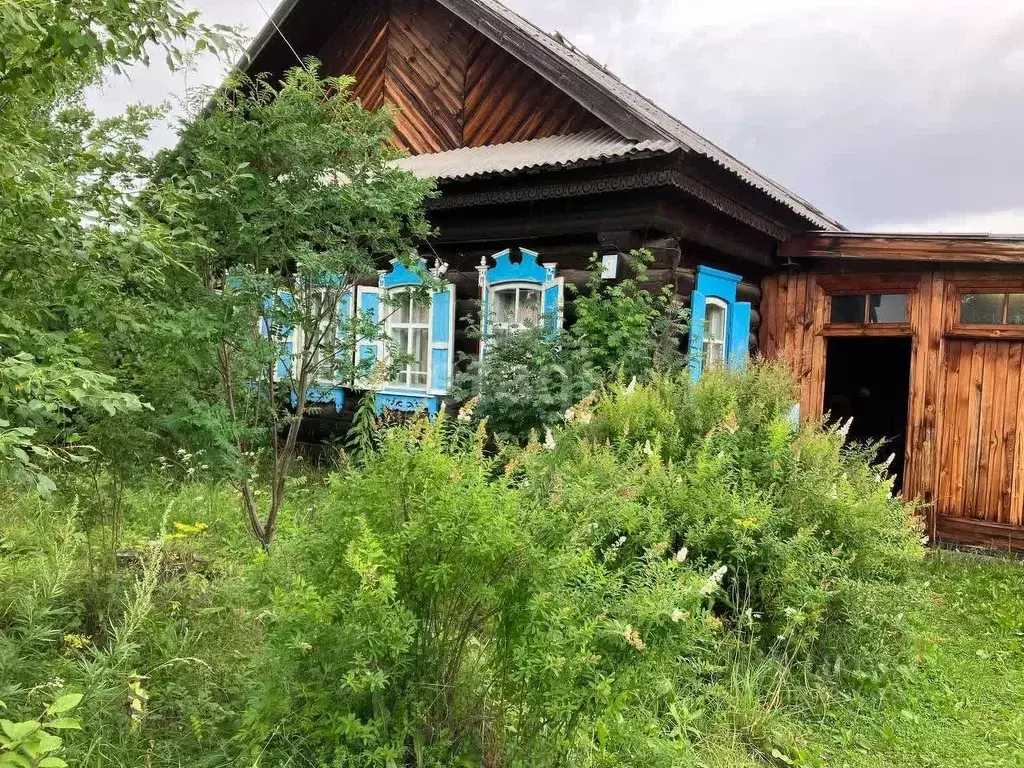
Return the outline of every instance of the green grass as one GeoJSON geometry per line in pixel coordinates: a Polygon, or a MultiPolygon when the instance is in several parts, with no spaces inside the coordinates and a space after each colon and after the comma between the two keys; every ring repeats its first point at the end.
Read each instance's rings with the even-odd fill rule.
{"type": "MultiPolygon", "coordinates": [[[[889,670],[886,683],[864,693],[823,691],[815,703],[777,713],[776,724],[790,731],[795,742],[806,745],[811,756],[807,765],[866,767],[1024,766],[1024,563],[1014,559],[934,550],[919,568],[920,578],[928,584],[929,601],[907,619],[920,627],[913,662],[889,670]]],[[[765,764],[737,754],[732,759],[709,754],[709,766],[748,766],[765,764]]]]}
{"type": "MultiPolygon", "coordinates": [[[[906,766],[933,768],[1024,766],[1024,561],[1006,557],[974,555],[948,551],[931,551],[916,570],[928,598],[906,617],[917,639],[908,661],[875,660],[878,676],[840,686],[803,680],[799,670],[790,670],[777,704],[770,693],[779,685],[779,671],[772,661],[738,664],[704,701],[693,704],[700,712],[688,734],[698,743],[692,764],[705,768],[781,768],[789,764],[817,768],[902,768],[906,766]]],[[[241,610],[242,593],[229,600],[219,592],[239,589],[237,574],[255,555],[230,491],[193,485],[132,495],[129,528],[121,548],[143,548],[166,524],[203,521],[209,530],[167,545],[172,553],[180,547],[212,561],[218,578],[187,583],[198,592],[187,599],[184,610],[199,610],[188,620],[198,647],[173,648],[172,656],[204,656],[214,662],[218,648],[229,647],[241,653],[254,640],[245,612],[229,623],[225,611],[208,615],[207,602],[241,610]]],[[[14,553],[28,541],[46,537],[30,511],[42,506],[26,506],[6,523],[6,548],[14,553]]],[[[283,535],[287,535],[317,502],[317,488],[297,488],[284,520],[283,535]]],[[[215,680],[219,686],[235,684],[227,667],[215,680]]],[[[170,683],[158,676],[151,682],[154,690],[164,691],[170,683]]],[[[159,727],[158,711],[147,727],[159,727]]],[[[223,704],[216,696],[210,707],[223,704]]]]}

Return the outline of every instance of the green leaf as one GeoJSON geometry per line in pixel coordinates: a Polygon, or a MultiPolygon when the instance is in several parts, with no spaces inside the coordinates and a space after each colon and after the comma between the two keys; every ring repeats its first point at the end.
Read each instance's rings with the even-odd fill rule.
{"type": "Polygon", "coordinates": [[[61,737],[42,731],[38,738],[38,745],[41,753],[51,752],[55,751],[61,747],[63,740],[61,737]]]}
{"type": "Polygon", "coordinates": [[[57,757],[51,756],[42,759],[41,761],[37,763],[38,768],[67,768],[69,764],[57,757]]]}
{"type": "Polygon", "coordinates": [[[67,712],[77,707],[83,698],[83,694],[79,693],[70,693],[62,696],[57,699],[47,708],[46,713],[52,715],[67,712]]]}
{"type": "Polygon", "coordinates": [[[47,728],[59,730],[62,729],[68,729],[81,730],[81,725],[79,720],[74,718],[57,718],[47,723],[47,728]]]}
{"type": "Polygon", "coordinates": [[[29,736],[42,727],[40,721],[25,721],[16,723],[5,719],[0,719],[0,729],[13,741],[21,741],[29,736]]]}
{"type": "Polygon", "coordinates": [[[27,758],[20,754],[11,752],[0,755],[0,768],[32,768],[32,764],[27,758]]]}

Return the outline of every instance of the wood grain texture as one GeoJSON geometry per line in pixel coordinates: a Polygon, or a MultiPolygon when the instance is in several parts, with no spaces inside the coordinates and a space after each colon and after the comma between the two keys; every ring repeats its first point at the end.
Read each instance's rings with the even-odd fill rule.
{"type": "Polygon", "coordinates": [[[465,24],[428,0],[391,0],[388,53],[385,77],[385,100],[395,108],[395,143],[412,154],[419,154],[443,151],[462,146],[462,137],[468,48],[471,33],[465,24]]]}
{"type": "Polygon", "coordinates": [[[601,121],[551,83],[432,0],[393,0],[378,4],[353,4],[335,33],[318,54],[328,74],[349,74],[357,78],[352,94],[369,110],[389,105],[395,113],[394,144],[414,155],[439,152],[466,146],[479,146],[565,134],[603,127],[601,121]]]}
{"type": "Polygon", "coordinates": [[[351,95],[360,101],[365,108],[373,110],[380,108],[384,102],[384,75],[386,66],[388,22],[386,5],[352,4],[344,20],[318,55],[325,72],[333,75],[348,74],[356,79],[351,95]]]}
{"type": "Polygon", "coordinates": [[[475,34],[470,46],[466,76],[465,120],[462,143],[466,146],[480,146],[567,134],[602,127],[602,123],[559,89],[480,34],[475,34]]]}
{"type": "Polygon", "coordinates": [[[808,258],[913,262],[1024,264],[1024,238],[919,236],[911,238],[896,236],[831,233],[817,233],[793,237],[780,246],[780,255],[785,258],[808,258]]]}
{"type": "Polygon", "coordinates": [[[801,414],[804,419],[820,419],[825,377],[825,340],[829,334],[910,335],[912,339],[906,453],[904,469],[904,496],[925,502],[929,533],[935,537],[971,542],[1006,540],[1016,548],[1024,537],[1024,455],[1024,339],[1018,333],[958,332],[955,323],[959,310],[959,293],[964,287],[1024,291],[1024,268],[990,267],[984,272],[922,264],[919,270],[890,273],[883,267],[849,276],[820,264],[814,271],[772,275],[763,279],[759,344],[764,356],[785,361],[798,378],[801,414]],[[872,329],[868,326],[853,329],[827,325],[828,293],[852,289],[864,290],[894,285],[909,293],[908,322],[897,327],[872,329]]]}

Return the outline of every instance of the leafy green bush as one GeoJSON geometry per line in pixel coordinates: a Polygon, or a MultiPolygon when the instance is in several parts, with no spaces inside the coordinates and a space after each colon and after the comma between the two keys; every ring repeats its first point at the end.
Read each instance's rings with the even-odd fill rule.
{"type": "Polygon", "coordinates": [[[479,395],[476,418],[485,418],[499,439],[525,441],[531,431],[558,423],[566,410],[590,393],[601,381],[650,376],[652,371],[675,369],[683,363],[679,336],[685,329],[685,311],[673,300],[668,289],[658,295],[641,288],[651,256],[647,251],[634,251],[627,263],[635,274],[613,285],[602,280],[600,259],[593,257],[587,289],[581,292],[571,286],[573,323],[557,336],[542,328],[526,329],[513,334],[496,335],[486,340],[487,352],[483,359],[468,359],[465,372],[457,375],[455,395],[465,400],[479,395]]]}
{"type": "Polygon", "coordinates": [[[480,395],[475,417],[487,420],[490,427],[500,439],[524,440],[530,432],[557,422],[564,411],[591,391],[601,380],[601,374],[565,335],[553,336],[540,327],[494,337],[488,343],[487,354],[482,361],[475,360],[470,363],[467,372],[456,376],[456,396],[466,400],[480,395]]]}
{"type": "Polygon", "coordinates": [[[894,496],[883,467],[871,466],[867,448],[845,445],[841,429],[807,425],[796,431],[789,419],[792,383],[788,372],[774,366],[754,366],[748,372],[708,371],[695,386],[686,374],[655,377],[650,384],[613,385],[567,414],[568,422],[553,451],[540,457],[541,467],[530,471],[535,495],[565,497],[571,488],[578,499],[577,515],[613,490],[607,467],[611,461],[631,469],[627,483],[648,514],[627,532],[635,542],[664,541],[699,564],[724,568],[725,587],[715,610],[732,629],[755,636],[763,648],[794,658],[842,658],[845,662],[864,663],[885,640],[899,640],[901,609],[916,590],[908,581],[909,567],[922,556],[921,531],[910,507],[894,496]]]}
{"type": "Polygon", "coordinates": [[[627,380],[635,376],[645,378],[654,370],[666,371],[682,365],[685,358],[679,344],[686,327],[687,313],[673,296],[671,288],[667,286],[659,293],[653,293],[641,287],[648,278],[647,267],[654,259],[648,250],[634,250],[625,261],[632,274],[617,282],[607,282],[601,278],[601,260],[596,254],[591,258],[590,275],[585,291],[569,288],[575,296],[572,303],[573,322],[569,330],[570,340],[592,367],[607,374],[616,374],[627,380]]]}
{"type": "MultiPolygon", "coordinates": [[[[647,507],[619,481],[589,516],[562,502],[549,504],[528,490],[531,480],[521,470],[544,448],[535,442],[505,468],[483,455],[484,430],[441,417],[431,423],[420,421],[385,434],[379,451],[330,480],[330,496],[309,527],[267,563],[266,579],[275,585],[264,666],[257,676],[265,682],[250,713],[252,736],[270,765],[290,761],[337,766],[405,765],[674,765],[689,747],[686,739],[664,739],[664,717],[681,691],[698,688],[719,624],[707,611],[719,577],[674,558],[664,542],[636,542],[621,533],[648,514],[647,507]]],[[[605,456],[604,469],[624,481],[622,469],[605,456]]]]}

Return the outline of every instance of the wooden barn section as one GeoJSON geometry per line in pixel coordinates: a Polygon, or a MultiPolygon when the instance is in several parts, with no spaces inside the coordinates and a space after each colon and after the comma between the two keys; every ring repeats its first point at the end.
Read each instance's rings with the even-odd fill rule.
{"type": "Polygon", "coordinates": [[[802,418],[852,415],[860,436],[895,436],[892,446],[903,466],[894,466],[902,481],[904,496],[925,502],[931,536],[941,540],[1017,549],[1024,546],[1024,237],[880,235],[845,233],[799,235],[780,247],[781,272],[764,278],[759,346],[765,355],[786,360],[801,381],[800,405],[802,418]]]}

